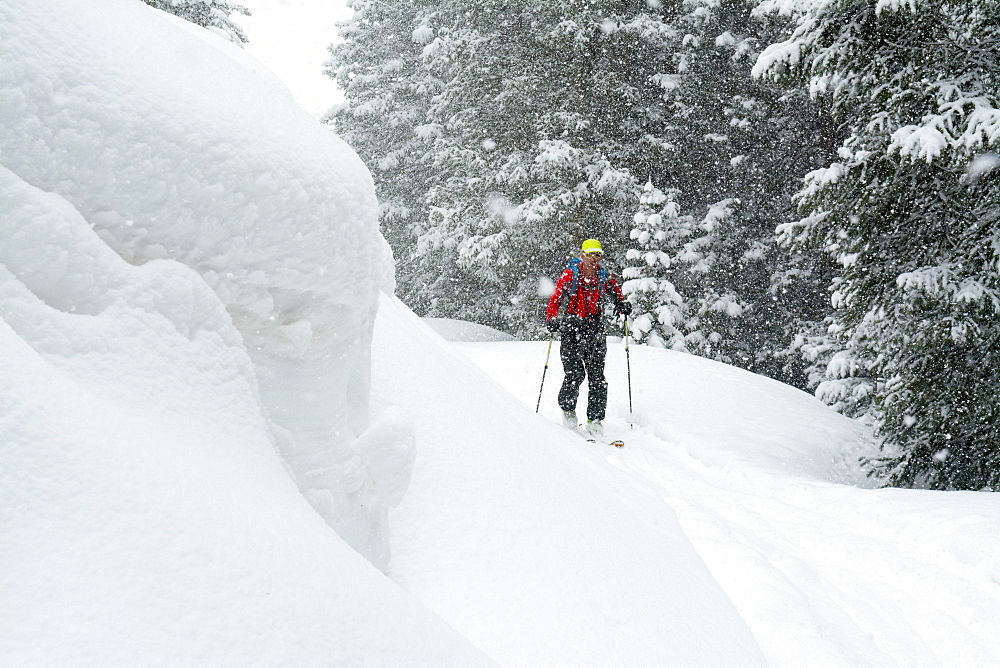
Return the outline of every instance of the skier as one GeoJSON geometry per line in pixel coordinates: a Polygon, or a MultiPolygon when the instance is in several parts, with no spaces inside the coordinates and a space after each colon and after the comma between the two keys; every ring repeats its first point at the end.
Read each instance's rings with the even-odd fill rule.
{"type": "Polygon", "coordinates": [[[551,333],[561,333],[560,356],[564,371],[564,379],[557,399],[563,414],[563,426],[575,429],[578,425],[576,410],[580,387],[585,377],[588,381],[587,430],[593,436],[603,436],[602,420],[605,416],[607,401],[607,382],[604,376],[604,370],[607,346],[602,317],[601,300],[606,294],[614,301],[616,314],[630,315],[633,306],[625,300],[616,277],[607,272],[600,264],[603,254],[602,246],[597,239],[587,239],[581,244],[582,257],[571,258],[567,267],[557,281],[546,310],[546,327],[551,333]]]}

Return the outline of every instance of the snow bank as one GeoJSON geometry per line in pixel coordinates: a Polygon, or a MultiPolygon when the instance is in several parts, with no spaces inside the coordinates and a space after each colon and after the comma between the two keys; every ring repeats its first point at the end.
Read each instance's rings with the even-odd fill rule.
{"type": "Polygon", "coordinates": [[[476,650],[340,540],[305,501],[276,456],[258,400],[253,366],[221,301],[196,272],[172,260],[155,260],[135,268],[111,251],[70,203],[57,194],[42,192],[0,166],[0,504],[0,663],[7,665],[294,664],[486,661],[476,650]]]}
{"type": "Polygon", "coordinates": [[[253,361],[271,431],[304,493],[346,540],[380,566],[388,560],[384,521],[386,506],[404,490],[410,459],[404,437],[389,471],[380,471],[372,448],[397,447],[379,440],[401,436],[394,424],[375,425],[368,434],[369,346],[379,288],[388,285],[391,262],[387,246],[378,233],[374,190],[367,169],[345,144],[293,103],[289,94],[245,53],[206,32],[178,26],[177,20],[131,0],[101,0],[85,3],[43,0],[30,3],[0,2],[0,162],[22,180],[66,199],[113,250],[135,266],[170,257],[195,270],[223,303],[253,361]],[[384,472],[397,484],[370,484],[384,472]]]}
{"type": "MultiPolygon", "coordinates": [[[[452,348],[397,300],[387,298],[380,309],[374,344],[373,402],[403,411],[414,421],[418,454],[410,489],[400,506],[392,511],[393,553],[389,574],[499,663],[512,666],[549,665],[759,665],[764,662],[752,635],[679,528],[676,517],[657,492],[636,482],[606,459],[619,457],[615,450],[589,443],[526,408],[452,348]]],[[[510,351],[519,346],[540,346],[541,357],[531,360],[531,380],[537,384],[544,354],[544,343],[473,344],[510,351]]],[[[509,353],[500,362],[504,375],[522,374],[527,359],[509,353]]]]}

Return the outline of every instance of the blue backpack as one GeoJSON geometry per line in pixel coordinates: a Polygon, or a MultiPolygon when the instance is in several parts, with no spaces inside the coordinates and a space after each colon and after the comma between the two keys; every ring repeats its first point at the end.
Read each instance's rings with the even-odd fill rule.
{"type": "MultiPolygon", "coordinates": [[[[579,283],[579,275],[580,271],[579,266],[582,261],[581,257],[571,257],[566,267],[572,271],[572,281],[569,290],[563,294],[566,306],[572,296],[576,295],[579,283]]],[[[598,302],[603,295],[608,276],[608,272],[602,267],[598,267],[598,302]]]]}
{"type": "MultiPolygon", "coordinates": [[[[582,261],[581,257],[572,257],[568,262],[567,266],[572,272],[572,281],[569,293],[574,296],[578,290],[579,270],[579,266],[582,261]]],[[[599,299],[603,294],[608,275],[607,271],[602,267],[598,267],[598,285],[599,299]]]]}

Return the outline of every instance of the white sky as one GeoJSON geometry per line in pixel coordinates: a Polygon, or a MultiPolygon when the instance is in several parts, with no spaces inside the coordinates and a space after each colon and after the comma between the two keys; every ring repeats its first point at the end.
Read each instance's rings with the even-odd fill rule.
{"type": "Polygon", "coordinates": [[[269,67],[289,88],[297,101],[308,111],[317,116],[321,115],[332,105],[343,100],[343,96],[330,78],[322,73],[324,61],[328,58],[327,46],[339,38],[336,22],[350,17],[353,11],[346,6],[347,0],[239,0],[254,13],[251,17],[234,15],[234,19],[242,26],[249,40],[246,50],[269,67]]]}

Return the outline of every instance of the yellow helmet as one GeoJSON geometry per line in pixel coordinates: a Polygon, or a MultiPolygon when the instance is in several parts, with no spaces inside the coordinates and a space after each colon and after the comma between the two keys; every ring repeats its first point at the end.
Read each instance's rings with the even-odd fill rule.
{"type": "Polygon", "coordinates": [[[582,242],[581,249],[584,254],[603,254],[603,250],[600,242],[595,239],[588,239],[582,242]]]}

